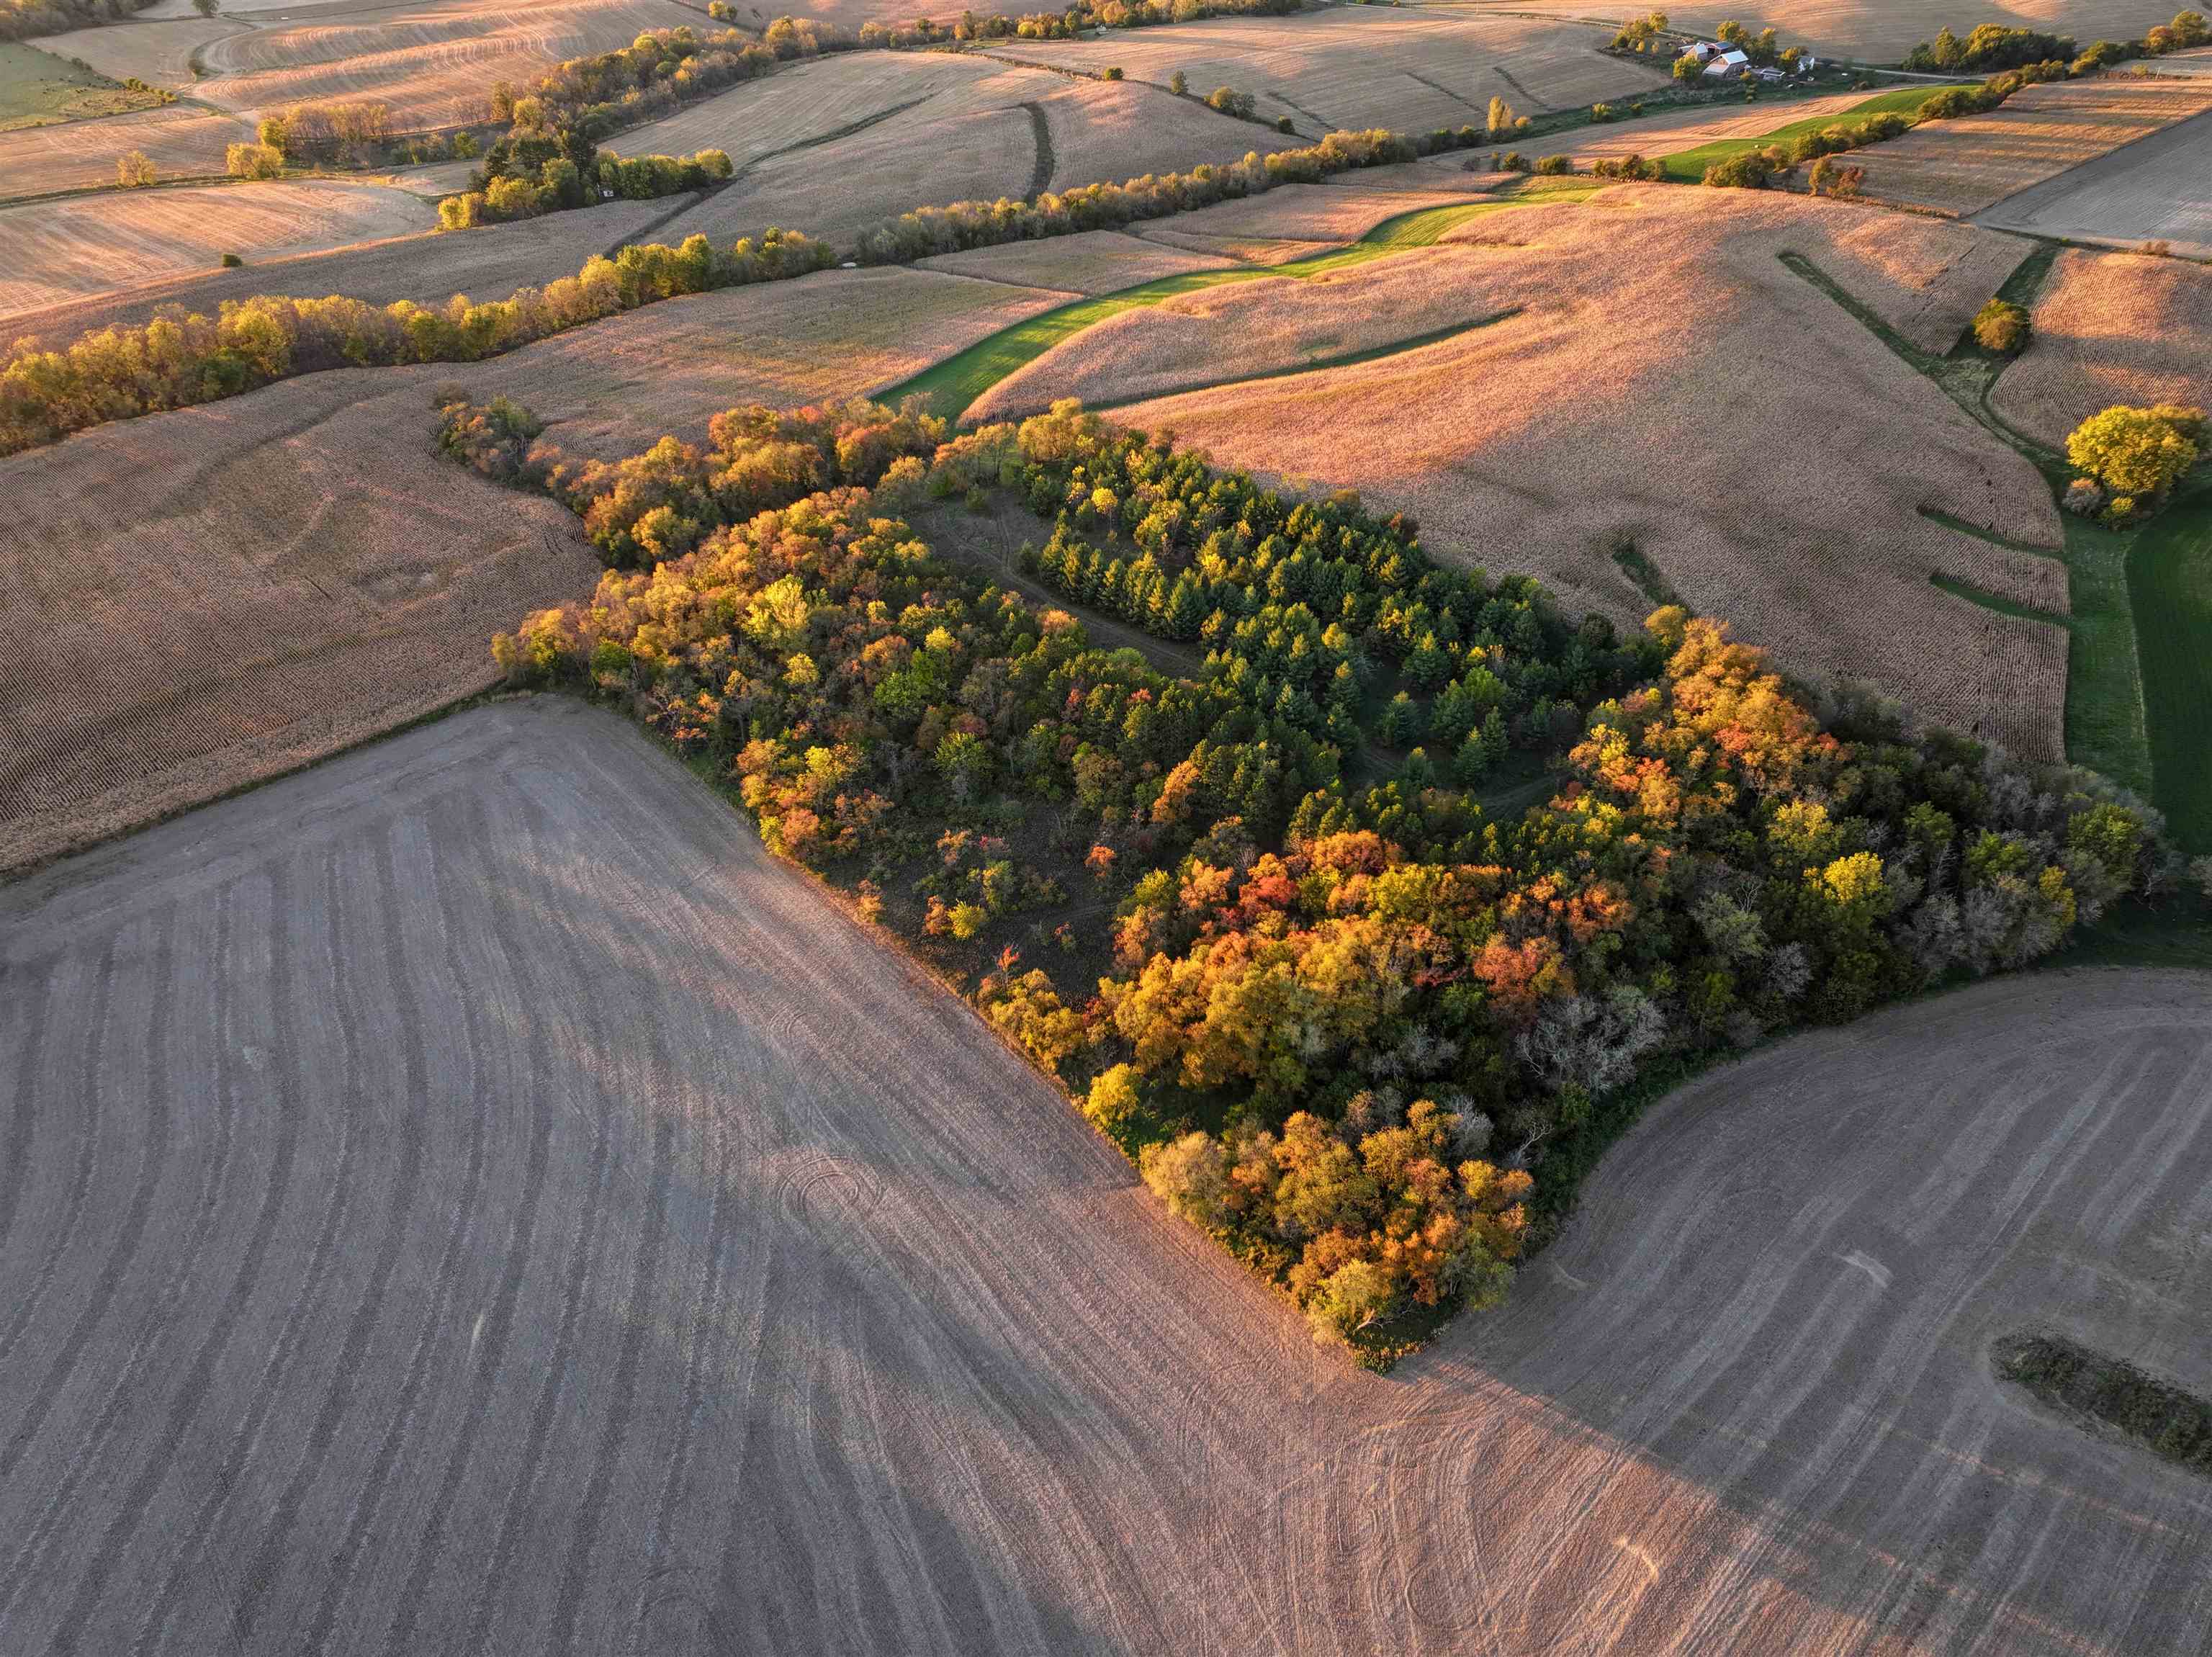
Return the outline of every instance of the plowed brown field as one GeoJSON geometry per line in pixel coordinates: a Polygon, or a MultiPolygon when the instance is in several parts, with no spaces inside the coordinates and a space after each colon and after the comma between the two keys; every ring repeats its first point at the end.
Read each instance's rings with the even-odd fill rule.
{"type": "Polygon", "coordinates": [[[2044,1323],[2203,1391],[2212,1388],[2212,996],[2202,974],[2116,973],[1997,982],[1771,1048],[1665,1100],[1594,1174],[1579,1217],[1496,1314],[1466,1320],[1385,1381],[1316,1350],[1293,1312],[1157,1203],[1064,1101],[950,997],[829,906],[674,761],[607,713],[543,700],[482,710],[366,750],[0,892],[0,1042],[13,1092],[0,1184],[0,1648],[18,1652],[507,1654],[1176,1654],[2027,1657],[2203,1650],[2202,1569],[2212,1537],[2201,1480],[2038,1410],[1990,1374],[1990,1341],[2044,1323]]]}
{"type": "Polygon", "coordinates": [[[2059,253],[2034,307],[2030,347],[1997,379],[1990,405],[2002,417],[2053,449],[2062,449],[2068,433],[2084,418],[2113,404],[2148,405],[2165,401],[2212,408],[2212,271],[2178,260],[2069,249],[2059,253]]]}
{"type": "Polygon", "coordinates": [[[1810,676],[1870,678],[1930,717],[2044,759],[2060,756],[2067,638],[2058,627],[1998,613],[1935,588],[1935,573],[2053,613],[2068,610],[2065,570],[2056,558],[2014,551],[1933,522],[1921,509],[1940,510],[2014,540],[2057,547],[2060,525],[2041,478],[1777,256],[1792,250],[1923,337],[1946,344],[2026,249],[2005,238],[1782,196],[1637,186],[1588,202],[1470,220],[1421,265],[1437,298],[1384,297],[1407,267],[1397,258],[1352,268],[1326,284],[1255,283],[1126,314],[1061,344],[1019,376],[1022,400],[1127,394],[1127,362],[1216,387],[1135,404],[1114,417],[1136,428],[1172,429],[1222,460],[1313,488],[1356,487],[1374,503],[1414,513],[1432,551],[1498,572],[1533,568],[1571,602],[1633,619],[1652,606],[1608,556],[1618,536],[1631,536],[1678,593],[1810,676]],[[1249,380],[1319,356],[1381,344],[1396,303],[1408,308],[1401,338],[1518,307],[1518,314],[1418,350],[1322,372],[1249,380]]]}
{"type": "Polygon", "coordinates": [[[1978,216],[1976,222],[2047,236],[2136,247],[2162,241],[2172,253],[2198,259],[2212,259],[2212,113],[2178,123],[2124,149],[2093,160],[2009,198],[1978,216]]]}

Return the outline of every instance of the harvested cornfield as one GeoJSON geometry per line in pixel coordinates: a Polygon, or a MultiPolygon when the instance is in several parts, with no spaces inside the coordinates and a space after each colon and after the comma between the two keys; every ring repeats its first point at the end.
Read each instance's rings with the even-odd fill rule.
{"type": "Polygon", "coordinates": [[[181,106],[140,113],[0,132],[0,201],[117,184],[117,160],[133,149],[145,154],[162,177],[214,177],[224,174],[227,145],[252,137],[251,128],[230,117],[181,106]]]}
{"type": "Polygon", "coordinates": [[[2200,1481],[2027,1404],[1990,1374],[1987,1343],[2033,1320],[2206,1391],[2209,1005],[2202,975],[2115,972],[1995,983],[1771,1047],[1662,1102],[1589,1179],[1580,1215],[1498,1313],[1463,1322],[1382,1383],[1315,1349],[1288,1307],[1154,1203],[1110,1148],[959,1004],[827,905],[676,762],[608,714],[543,699],[480,710],[368,749],[0,892],[0,1034],[17,1087],[0,1188],[1,1647],[27,1652],[703,1653],[774,1641],[778,1652],[1613,1654],[1935,1653],[2011,1657],[2197,1648],[2198,1569],[2212,1538],[2200,1481]]]}
{"type": "Polygon", "coordinates": [[[2141,247],[2160,243],[2172,253],[2200,259],[2212,259],[2212,113],[2191,118],[2007,198],[1978,216],[1977,223],[2074,241],[2141,247]]]}
{"type": "Polygon", "coordinates": [[[1336,246],[1352,242],[1391,217],[1437,206],[1443,199],[1478,199],[1499,187],[1500,180],[1462,174],[1458,187],[1443,183],[1436,190],[1344,189],[1325,185],[1286,185],[1257,196],[1237,198],[1133,228],[1147,238],[1202,238],[1209,245],[1245,245],[1289,242],[1336,246]]]}
{"type": "Polygon", "coordinates": [[[1124,311],[1079,332],[1005,379],[966,410],[965,420],[978,423],[1037,413],[1060,397],[1075,396],[1091,406],[1115,405],[1233,379],[1278,373],[1474,323],[1496,314],[1489,301],[1485,255],[1463,248],[1434,247],[1305,278],[1275,277],[1179,294],[1151,307],[1124,311]]]}
{"type": "Polygon", "coordinates": [[[481,402],[497,393],[522,403],[549,424],[548,436],[566,449],[611,460],[640,453],[666,433],[700,442],[714,413],[755,400],[784,407],[851,399],[904,380],[943,356],[1024,319],[1079,296],[907,267],[828,271],[796,280],[672,300],[539,342],[489,362],[452,368],[446,375],[481,402]]]}
{"type": "MultiPolygon", "coordinates": [[[[1296,142],[1151,88],[1068,78],[1036,69],[988,65],[994,72],[915,97],[918,80],[853,130],[825,125],[817,137],[793,140],[782,134],[805,126],[771,128],[771,147],[732,184],[669,228],[672,236],[701,230],[722,243],[778,225],[838,240],[850,239],[915,207],[969,199],[994,200],[1217,162],[1291,146],[1296,142]]],[[[780,98],[781,74],[714,101],[723,121],[753,129],[750,100],[780,98]]],[[[892,78],[878,85],[875,98],[888,97],[902,84],[892,78]]],[[[719,127],[697,121],[684,130],[707,135],[719,127]]],[[[855,54],[862,71],[872,58],[891,54],[855,54]]]]}
{"type": "Polygon", "coordinates": [[[329,752],[484,685],[493,675],[485,641],[526,607],[574,595],[599,567],[569,515],[549,500],[513,495],[436,456],[430,368],[319,374],[212,405],[106,426],[55,447],[0,460],[0,628],[14,643],[0,662],[0,865],[18,865],[127,828],[329,752]]]}
{"type": "MultiPolygon", "coordinates": [[[[1986,22],[2070,34],[2083,46],[2100,36],[2126,40],[2171,19],[2177,7],[2167,0],[1996,0],[1954,13],[1929,6],[1927,0],[1760,0],[1752,5],[1695,3],[1666,9],[1671,28],[1711,37],[1727,20],[1739,20],[1753,33],[1772,26],[1784,43],[1802,46],[1825,58],[1871,64],[1896,64],[1948,21],[1962,38],[1972,26],[1986,22]]],[[[1455,14],[1480,15],[1495,9],[1582,18],[1594,15],[1580,0],[1451,0],[1447,9],[1455,14]]]]}
{"type": "Polygon", "coordinates": [[[2212,408],[2212,270],[2176,260],[2071,249],[2059,253],[2033,308],[2032,340],[2026,352],[2001,375],[1990,395],[1991,406],[2002,418],[2052,449],[2063,448],[2065,437],[2082,419],[2113,404],[2147,405],[2166,401],[2212,408]]]}
{"type": "Polygon", "coordinates": [[[1868,198],[1963,216],[1976,214],[2008,198],[2212,107],[2212,81],[2199,79],[2148,80],[2110,76],[2026,87],[1989,113],[1923,124],[1897,139],[1852,154],[1851,162],[1866,169],[1861,192],[1868,198]]]}
{"type": "Polygon", "coordinates": [[[490,84],[502,79],[522,87],[565,60],[611,50],[653,28],[706,25],[699,12],[669,0],[548,0],[525,5],[512,0],[404,0],[399,6],[346,3],[292,11],[253,9],[221,21],[180,20],[82,31],[67,37],[70,51],[110,75],[136,74],[252,119],[292,103],[375,100],[387,104],[395,131],[417,131],[484,119],[490,84]]]}
{"type": "Polygon", "coordinates": [[[948,107],[977,85],[1004,76],[1004,67],[988,61],[939,53],[869,52],[843,53],[783,66],[774,74],[733,88],[657,121],[621,132],[606,142],[619,153],[684,155],[706,148],[720,148],[739,166],[844,133],[942,94],[948,107]]]}
{"type": "MultiPolygon", "coordinates": [[[[1859,294],[1893,286],[1893,314],[1928,319],[1972,313],[2003,267],[1907,235],[1882,242],[1864,210],[1777,195],[1626,186],[1583,205],[1469,220],[1446,243],[1470,253],[1431,268],[1453,283],[1461,317],[1516,314],[1424,349],[1318,373],[1253,381],[1132,405],[1114,417],[1136,428],[1168,428],[1223,460],[1313,488],[1355,487],[1374,504],[1414,513],[1432,551],[1498,572],[1534,568],[1571,603],[1632,620],[1651,606],[1611,554],[1631,539],[1678,593],[1810,677],[1873,679],[1931,718],[2042,758],[2061,756],[2068,640],[2063,629],[1954,597],[1930,584],[1936,574],[2036,611],[2063,614],[2069,601],[2062,564],[1943,527],[1922,510],[1938,511],[2008,540],[2057,548],[2061,528],[2047,489],[2031,463],[1996,440],[1778,256],[1792,251],[1859,294]],[[1907,267],[1915,247],[1930,261],[1914,284],[1907,267]]],[[[1303,310],[1312,335],[1270,322],[1258,351],[1237,317],[1243,304],[1297,308],[1299,296],[1261,283],[1208,295],[1210,346],[1191,375],[1219,381],[1295,364],[1312,338],[1370,309],[1360,292],[1403,261],[1386,259],[1346,273],[1333,306],[1303,310]]],[[[1058,352],[1072,371],[1055,381],[1042,357],[1024,380],[1029,395],[1080,394],[1089,382],[1079,336],[1058,352]]],[[[1170,316],[1151,310],[1116,322],[1118,350],[1170,316]]]]}
{"type": "Polygon", "coordinates": [[[1225,256],[1182,251],[1121,232],[1094,231],[941,255],[921,261],[923,269],[984,277],[992,281],[1096,295],[1194,271],[1232,267],[1237,261],[1225,256]]]}
{"type": "Polygon", "coordinates": [[[216,266],[227,251],[252,261],[425,231],[436,226],[436,210],[419,197],[379,184],[330,180],[112,192],[0,208],[0,318],[216,266]]]}
{"type": "Polygon", "coordinates": [[[35,336],[48,344],[67,344],[86,331],[117,325],[137,326],[166,304],[216,315],[222,302],[263,293],[305,298],[337,293],[380,304],[404,298],[424,303],[441,302],[459,291],[480,299],[504,298],[520,286],[539,286],[575,273],[587,259],[635,237],[669,210],[666,201],[622,202],[458,233],[417,235],[258,265],[154,281],[106,296],[39,308],[8,319],[6,337],[35,336]]]}
{"type": "Polygon", "coordinates": [[[1168,248],[1247,264],[1270,265],[1286,264],[1323,253],[1336,244],[1300,240],[1248,239],[1230,235],[1209,235],[1176,230],[1170,220],[1165,226],[1138,226],[1136,233],[1142,239],[1168,248]]]}
{"type": "Polygon", "coordinates": [[[994,43],[994,53],[1094,73],[1120,66],[1128,78],[1164,87],[1179,71],[1197,96],[1223,84],[1254,95],[1258,113],[1271,122],[1285,115],[1310,139],[1331,130],[1386,126],[1411,132],[1483,124],[1492,96],[1503,94],[1522,113],[1580,107],[1667,84],[1664,66],[1649,67],[1603,54],[1606,34],[1590,27],[1516,16],[1482,15],[1437,9],[1385,9],[1346,7],[1282,19],[1217,19],[1079,41],[994,43]]]}

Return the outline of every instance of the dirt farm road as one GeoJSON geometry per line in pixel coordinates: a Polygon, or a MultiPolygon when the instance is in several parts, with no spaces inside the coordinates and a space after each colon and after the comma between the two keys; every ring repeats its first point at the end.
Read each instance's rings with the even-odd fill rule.
{"type": "Polygon", "coordinates": [[[611,716],[544,698],[452,717],[0,888],[0,1652],[97,1654],[1621,1653],[2171,1653],[2212,1651],[2212,1485],[2040,1414],[1990,1378],[1987,1340],[2026,1322],[2048,1323],[2201,1387],[2212,1381],[2212,984],[2190,974],[2083,973],[1995,984],[1777,1046],[1677,1094],[1600,1173],[1571,1234],[1524,1275],[1510,1306],[1380,1380],[1314,1349],[1291,1311],[1155,1204],[1117,1157],[959,1005],[836,913],[678,765],[611,716]]]}

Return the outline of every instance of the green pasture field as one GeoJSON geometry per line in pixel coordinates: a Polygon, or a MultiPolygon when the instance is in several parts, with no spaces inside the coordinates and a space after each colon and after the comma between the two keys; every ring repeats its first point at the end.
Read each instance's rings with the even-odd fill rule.
{"type": "Polygon", "coordinates": [[[21,43],[0,42],[0,132],[125,113],[156,107],[173,101],[157,90],[131,88],[72,62],[21,43]]]}

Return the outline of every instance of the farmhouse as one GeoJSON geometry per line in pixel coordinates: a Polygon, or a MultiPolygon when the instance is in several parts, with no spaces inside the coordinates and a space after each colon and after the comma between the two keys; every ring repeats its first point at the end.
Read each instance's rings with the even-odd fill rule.
{"type": "Polygon", "coordinates": [[[1698,41],[1687,47],[1680,56],[1702,64],[1704,76],[1710,78],[1726,79],[1742,72],[1749,67],[1748,55],[1741,49],[1717,41],[1698,41]]]}

